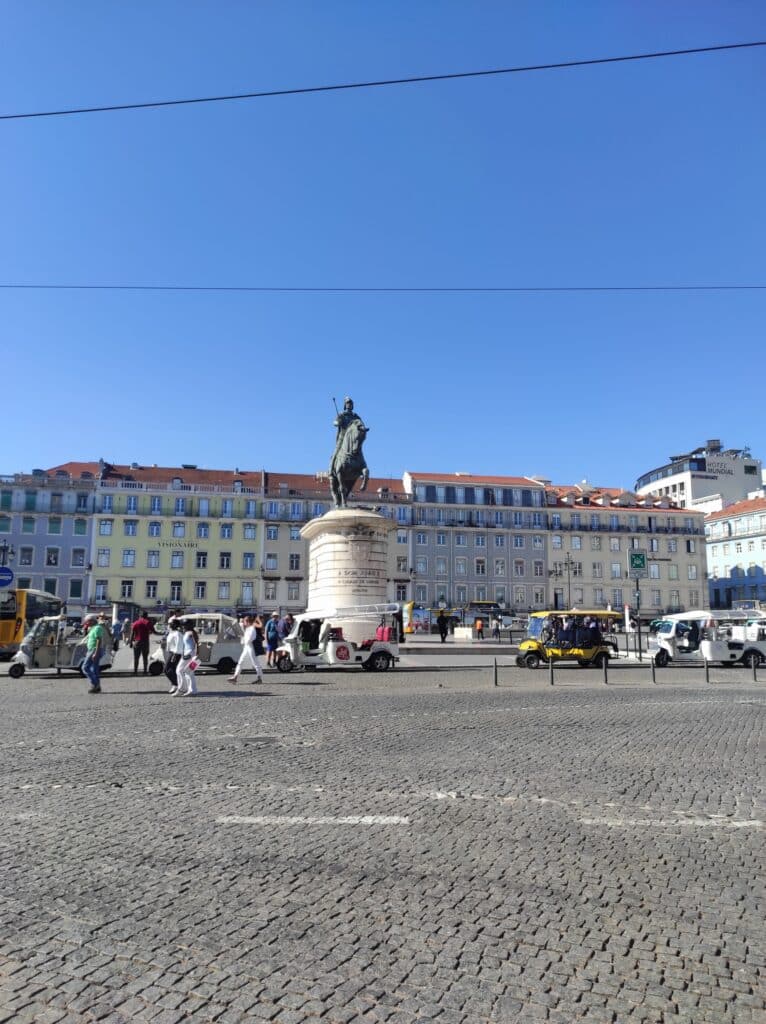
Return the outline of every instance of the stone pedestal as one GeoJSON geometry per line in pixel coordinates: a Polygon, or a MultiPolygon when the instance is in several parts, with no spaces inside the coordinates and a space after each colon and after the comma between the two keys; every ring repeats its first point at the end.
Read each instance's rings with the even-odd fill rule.
{"type": "Polygon", "coordinates": [[[396,530],[396,524],[389,519],[374,512],[354,509],[336,509],[307,523],[300,532],[309,542],[309,573],[307,609],[318,611],[325,608],[355,606],[387,602],[388,552],[388,539],[391,532],[396,530]]]}

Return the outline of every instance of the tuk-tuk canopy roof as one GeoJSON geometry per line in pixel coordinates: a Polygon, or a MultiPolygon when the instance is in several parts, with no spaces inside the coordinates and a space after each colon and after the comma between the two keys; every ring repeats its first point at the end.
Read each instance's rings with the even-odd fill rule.
{"type": "Polygon", "coordinates": [[[388,615],[397,614],[401,608],[401,604],[394,602],[367,605],[335,606],[325,606],[308,610],[295,617],[297,622],[308,619],[348,618],[378,618],[388,615]]]}

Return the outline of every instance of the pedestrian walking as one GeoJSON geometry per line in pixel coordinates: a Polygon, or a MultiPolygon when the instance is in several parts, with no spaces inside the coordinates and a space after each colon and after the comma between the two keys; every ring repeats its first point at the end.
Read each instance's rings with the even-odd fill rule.
{"type": "Polygon", "coordinates": [[[139,659],[143,659],[143,675],[148,673],[149,638],[155,631],[145,612],[141,612],[139,618],[132,623],[131,631],[134,659],[134,675],[138,674],[139,659]]]}
{"type": "Polygon", "coordinates": [[[112,623],[111,631],[112,639],[112,652],[116,654],[119,649],[120,639],[122,635],[122,622],[118,619],[112,623]]]}
{"type": "Polygon", "coordinates": [[[258,656],[263,655],[263,645],[262,638],[259,632],[262,624],[259,616],[245,616],[244,621],[245,627],[242,639],[242,651],[232,676],[228,677],[228,681],[236,684],[239,675],[249,662],[254,669],[259,683],[263,683],[263,674],[258,656]]]}
{"type": "Polygon", "coordinates": [[[181,620],[175,618],[168,621],[168,630],[165,642],[165,663],[164,672],[170,683],[169,694],[174,694],[178,688],[177,667],[181,659],[183,643],[183,634],[181,628],[181,620]]]}
{"type": "Polygon", "coordinates": [[[279,615],[277,611],[273,611],[265,626],[267,658],[267,666],[274,667],[276,663],[276,651],[280,642],[278,626],[279,615]]]}
{"type": "Polygon", "coordinates": [[[197,689],[195,671],[199,664],[197,659],[198,645],[198,637],[191,621],[187,621],[183,625],[184,630],[182,641],[181,656],[176,668],[178,685],[174,695],[179,696],[197,696],[197,689]]]}
{"type": "Polygon", "coordinates": [[[132,625],[129,617],[126,617],[123,623],[122,636],[123,642],[126,646],[131,642],[132,629],[132,625]]]}
{"type": "Polygon", "coordinates": [[[87,653],[82,665],[82,670],[90,682],[89,694],[101,693],[100,678],[100,662],[109,639],[105,623],[105,616],[100,616],[98,620],[91,625],[87,632],[86,639],[87,653]]]}
{"type": "Polygon", "coordinates": [[[482,640],[484,639],[484,623],[482,618],[477,618],[474,623],[476,631],[477,639],[482,640]]]}
{"type": "Polygon", "coordinates": [[[443,610],[440,611],[436,621],[442,644],[446,642],[448,631],[448,620],[443,610]]]}

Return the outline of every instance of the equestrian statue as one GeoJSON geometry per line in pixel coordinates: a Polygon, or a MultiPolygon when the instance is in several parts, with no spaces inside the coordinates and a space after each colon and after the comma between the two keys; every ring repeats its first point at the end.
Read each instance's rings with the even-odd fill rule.
{"type": "Polygon", "coordinates": [[[357,480],[361,478],[360,490],[365,491],[369,478],[369,471],[361,448],[369,430],[354,410],[354,404],[351,398],[345,397],[342,412],[336,408],[336,418],[333,423],[336,428],[336,442],[329,469],[330,488],[335,508],[347,508],[348,498],[357,480]]]}

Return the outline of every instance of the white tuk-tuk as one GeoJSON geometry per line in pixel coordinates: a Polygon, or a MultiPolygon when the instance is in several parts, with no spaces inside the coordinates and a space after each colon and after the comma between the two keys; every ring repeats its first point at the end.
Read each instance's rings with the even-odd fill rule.
{"type": "Polygon", "coordinates": [[[648,644],[649,652],[658,667],[664,667],[671,661],[677,664],[712,662],[731,665],[742,661],[744,653],[744,641],[734,637],[735,627],[744,623],[746,617],[743,613],[701,609],[667,615],[657,623],[656,630],[649,638],[648,644]]]}
{"type": "MultiPolygon", "coordinates": [[[[65,615],[40,617],[24,637],[17,652],[13,657],[8,674],[13,678],[20,678],[26,671],[36,669],[44,670],[55,669],[58,675],[63,671],[81,672],[81,667],[87,654],[86,636],[81,627],[69,625],[65,615]]],[[[100,661],[100,672],[108,669],[112,663],[112,645],[109,639],[100,661]]]]}
{"type": "Polygon", "coordinates": [[[399,624],[400,605],[396,603],[328,608],[307,611],[296,617],[292,630],[277,650],[277,668],[282,672],[290,672],[294,667],[305,668],[333,667],[340,668],[359,666],[368,671],[385,671],[399,660],[399,624]]]}
{"type": "MultiPolygon", "coordinates": [[[[177,617],[184,623],[191,623],[198,636],[198,658],[201,668],[211,668],[220,673],[228,675],[233,671],[241,653],[243,631],[236,619],[223,613],[205,612],[184,614],[177,617]]],[[[163,673],[165,659],[165,637],[149,658],[149,673],[155,677],[163,673]]]]}

